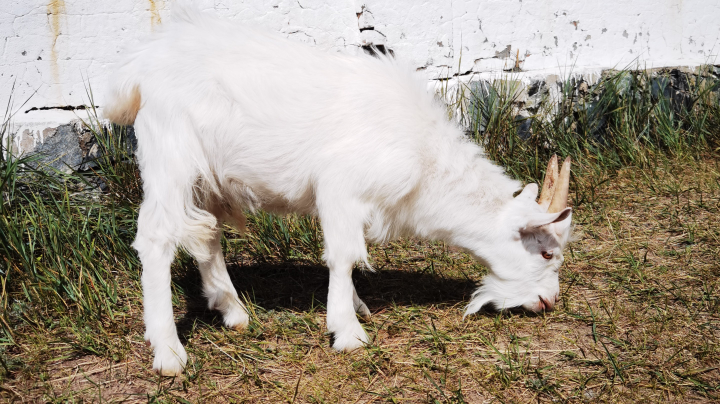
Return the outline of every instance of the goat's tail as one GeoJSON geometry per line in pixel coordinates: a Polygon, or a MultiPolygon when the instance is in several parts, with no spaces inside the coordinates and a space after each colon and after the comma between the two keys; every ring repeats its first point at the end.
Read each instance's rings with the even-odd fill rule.
{"type": "Polygon", "coordinates": [[[109,97],[108,102],[103,111],[103,116],[115,124],[122,125],[132,125],[136,118],[138,112],[141,107],[141,94],[138,84],[126,86],[119,86],[112,91],[109,97]]]}
{"type": "Polygon", "coordinates": [[[142,105],[141,93],[149,91],[140,84],[144,81],[148,60],[159,60],[153,54],[155,48],[151,47],[152,42],[173,30],[184,30],[189,25],[211,27],[218,24],[219,20],[202,12],[191,0],[176,0],[173,5],[170,21],[164,23],[160,30],[156,31],[151,40],[137,46],[134,51],[128,52],[124,61],[119,64],[113,75],[111,88],[107,95],[107,104],[103,109],[103,116],[110,121],[119,125],[132,125],[142,105]]]}

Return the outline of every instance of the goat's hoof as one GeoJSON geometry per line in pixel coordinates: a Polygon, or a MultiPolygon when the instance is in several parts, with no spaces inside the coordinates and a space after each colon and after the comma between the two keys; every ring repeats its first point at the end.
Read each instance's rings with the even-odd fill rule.
{"type": "Polygon", "coordinates": [[[226,327],[234,329],[238,331],[244,330],[248,327],[249,321],[249,317],[247,313],[244,308],[240,307],[233,307],[223,314],[223,321],[226,327]]]}
{"type": "Polygon", "coordinates": [[[369,339],[367,335],[360,324],[357,322],[357,327],[353,327],[349,330],[343,330],[343,332],[334,332],[334,339],[333,348],[338,351],[342,351],[349,352],[361,347],[367,343],[369,339]]]}
{"type": "Polygon", "coordinates": [[[179,340],[167,344],[161,343],[156,346],[153,364],[153,370],[163,376],[178,376],[182,373],[187,362],[187,354],[179,340]]]}
{"type": "Polygon", "coordinates": [[[159,369],[154,369],[156,372],[162,376],[169,377],[179,377],[182,373],[184,369],[184,367],[175,367],[171,368],[165,367],[158,370],[159,369]]]}
{"type": "Polygon", "coordinates": [[[367,306],[363,303],[362,305],[358,307],[356,311],[359,316],[362,320],[366,322],[370,322],[371,318],[371,313],[367,306]]]}

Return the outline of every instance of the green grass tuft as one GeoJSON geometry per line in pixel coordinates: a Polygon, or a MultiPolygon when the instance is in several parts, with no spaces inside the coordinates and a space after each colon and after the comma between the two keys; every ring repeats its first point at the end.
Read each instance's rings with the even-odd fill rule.
{"type": "Polygon", "coordinates": [[[520,119],[517,115],[521,90],[519,81],[510,79],[490,82],[473,82],[462,91],[468,102],[464,115],[471,136],[484,147],[489,157],[505,167],[515,177],[529,181],[540,179],[550,157],[554,154],[573,157],[579,168],[575,170],[576,175],[588,170],[612,172],[626,166],[645,167],[656,165],[658,157],[671,156],[675,157],[690,156],[696,158],[718,147],[720,140],[720,77],[707,73],[680,75],[675,82],[680,89],[671,85],[670,72],[651,73],[643,70],[635,71],[607,71],[596,85],[590,86],[573,78],[561,82],[557,97],[552,97],[550,91],[528,110],[534,114],[520,119]],[[524,132],[518,130],[522,126],[530,127],[524,132]]]}

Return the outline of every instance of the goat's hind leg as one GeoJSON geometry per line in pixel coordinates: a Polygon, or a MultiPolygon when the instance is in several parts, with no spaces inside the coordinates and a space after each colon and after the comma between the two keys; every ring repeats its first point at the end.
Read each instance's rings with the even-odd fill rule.
{"type": "Polygon", "coordinates": [[[209,309],[219,310],[223,315],[224,324],[228,327],[239,329],[243,329],[247,327],[249,320],[248,314],[244,305],[240,300],[228,274],[222,252],[220,240],[222,233],[221,225],[218,225],[215,235],[208,243],[208,249],[209,255],[206,260],[198,258],[198,262],[203,282],[203,287],[204,293],[208,300],[209,309]]]}
{"type": "Polygon", "coordinates": [[[146,328],[145,339],[154,352],[153,369],[166,376],[176,376],[182,373],[187,360],[187,355],[178,337],[174,320],[171,289],[171,272],[170,268],[175,255],[176,245],[169,232],[163,229],[162,223],[168,223],[160,217],[163,209],[158,207],[154,201],[146,199],[141,206],[138,221],[138,233],[133,245],[137,251],[143,267],[141,279],[143,291],[144,319],[146,328]]]}

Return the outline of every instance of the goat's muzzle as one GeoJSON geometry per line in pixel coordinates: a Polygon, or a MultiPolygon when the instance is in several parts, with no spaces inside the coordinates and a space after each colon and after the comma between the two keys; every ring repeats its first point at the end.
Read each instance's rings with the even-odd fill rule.
{"type": "Polygon", "coordinates": [[[543,311],[550,312],[554,310],[555,305],[559,299],[559,295],[556,295],[551,298],[545,298],[538,294],[539,301],[537,305],[537,312],[543,311]]]}

